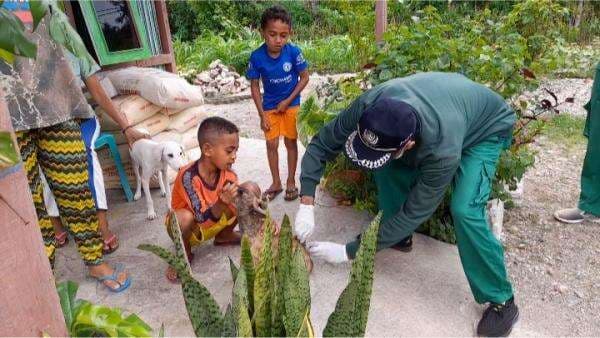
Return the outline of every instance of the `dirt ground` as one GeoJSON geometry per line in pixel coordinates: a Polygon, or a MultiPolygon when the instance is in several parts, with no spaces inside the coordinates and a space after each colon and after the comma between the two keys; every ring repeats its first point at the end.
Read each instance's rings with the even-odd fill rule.
{"type": "MultiPolygon", "coordinates": [[[[543,137],[533,147],[537,151],[536,166],[526,174],[524,182],[524,197],[516,207],[506,211],[504,225],[507,268],[514,283],[517,302],[523,309],[524,321],[531,322],[542,321],[548,323],[548,332],[558,335],[600,336],[600,326],[598,315],[600,311],[600,224],[588,222],[578,225],[564,225],[554,220],[553,214],[556,209],[576,206],[579,194],[579,179],[586,145],[578,145],[568,149],[543,137]]],[[[542,87],[552,90],[562,102],[567,97],[574,97],[575,103],[560,105],[560,110],[581,117],[585,112],[582,107],[589,99],[592,79],[560,79],[543,81],[542,87]]],[[[232,104],[206,107],[235,122],[242,131],[242,136],[263,139],[258,117],[252,100],[245,100],[232,104]]],[[[305,94],[324,81],[324,77],[312,78],[305,94]]],[[[536,96],[547,95],[541,89],[529,95],[536,96]]]]}

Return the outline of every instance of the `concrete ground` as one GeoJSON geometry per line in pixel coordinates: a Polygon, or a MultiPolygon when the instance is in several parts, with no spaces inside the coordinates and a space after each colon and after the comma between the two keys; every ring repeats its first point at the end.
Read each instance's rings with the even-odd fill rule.
{"type": "MultiPolygon", "coordinates": [[[[461,266],[456,247],[417,234],[411,254],[387,249],[377,254],[375,276],[366,336],[471,336],[484,308],[474,302],[461,266]]],[[[146,220],[146,209],[144,199],[127,204],[121,191],[112,189],[109,193],[109,217],[111,229],[119,236],[121,247],[106,258],[109,263],[124,263],[133,280],[132,288],[121,294],[113,294],[90,278],[85,278],[86,270],[72,242],[57,253],[56,277],[58,281],[73,280],[80,284],[78,297],[100,304],[119,307],[137,314],[157,330],[164,323],[167,336],[193,336],[193,331],[188,319],[179,285],[170,284],[164,276],[166,264],[156,256],[135,248],[143,242],[169,247],[171,242],[164,229],[162,218],[151,221],[146,220]]],[[[227,256],[239,263],[239,247],[216,247],[209,244],[195,248],[196,258],[192,266],[197,278],[211,291],[224,310],[230,299],[232,285],[227,256]]],[[[346,285],[350,269],[350,263],[336,266],[317,261],[311,277],[312,308],[311,313],[315,331],[321,333],[340,293],[346,285]]],[[[343,243],[353,238],[370,220],[369,214],[356,212],[352,207],[336,206],[326,194],[320,193],[316,210],[317,229],[312,238],[343,243]]],[[[235,168],[241,180],[255,180],[265,189],[270,183],[270,175],[266,161],[264,141],[242,138],[235,168]]],[[[278,221],[284,213],[294,217],[298,202],[284,202],[280,195],[270,206],[272,213],[278,221]]],[[[542,323],[521,322],[512,334],[529,336],[548,335],[542,323]]],[[[166,213],[165,201],[155,189],[152,194],[158,215],[166,213]]],[[[285,152],[281,149],[280,164],[285,158],[285,152]]],[[[287,172],[286,165],[281,165],[282,173],[287,172]]]]}

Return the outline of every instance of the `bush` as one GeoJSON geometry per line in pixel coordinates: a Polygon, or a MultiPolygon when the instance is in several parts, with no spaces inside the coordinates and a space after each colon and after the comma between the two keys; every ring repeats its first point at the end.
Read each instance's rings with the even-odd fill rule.
{"type": "MultiPolygon", "coordinates": [[[[435,7],[429,6],[418,12],[419,16],[411,19],[412,23],[392,26],[385,37],[385,45],[376,55],[374,72],[361,74],[355,82],[343,81],[327,94],[334,98],[317,103],[313,101],[305,102],[299,116],[300,132],[307,134],[302,138],[306,140],[321,126],[336,115],[366,88],[362,83],[361,76],[374,84],[424,71],[458,72],[493,89],[510,101],[518,119],[511,148],[503,153],[500,159],[491,197],[498,197],[510,203],[510,196],[505,190],[505,185],[512,187],[534,163],[534,155],[527,147],[542,130],[543,123],[530,123],[539,119],[540,114],[553,107],[536,105],[533,116],[526,109],[532,103],[517,101],[514,97],[526,89],[532,90],[538,86],[537,77],[548,75],[562,64],[562,48],[555,48],[562,45],[558,29],[553,24],[564,19],[565,9],[558,4],[545,0],[536,1],[530,0],[515,5],[509,13],[495,21],[489,9],[485,9],[475,17],[446,22],[435,7]]],[[[423,224],[420,230],[436,238],[450,242],[455,241],[449,209],[448,196],[429,221],[423,224]]],[[[374,196],[376,192],[371,181],[366,186],[370,187],[368,192],[360,191],[350,198],[360,205],[366,205],[375,212],[374,196]]],[[[336,163],[348,160],[338,159],[336,163]]]]}

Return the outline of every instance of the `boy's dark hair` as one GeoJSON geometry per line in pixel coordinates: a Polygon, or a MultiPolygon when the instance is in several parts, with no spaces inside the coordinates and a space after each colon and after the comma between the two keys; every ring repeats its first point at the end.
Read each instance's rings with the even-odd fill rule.
{"type": "Polygon", "coordinates": [[[286,9],[278,5],[276,5],[266,9],[263,13],[261,19],[261,29],[265,29],[269,21],[279,20],[288,25],[292,28],[292,22],[290,14],[288,13],[286,9]]]}
{"type": "Polygon", "coordinates": [[[209,117],[202,122],[199,126],[197,135],[199,146],[201,146],[206,143],[210,143],[214,141],[215,137],[225,134],[239,133],[239,129],[235,124],[226,119],[219,117],[209,117]]]}

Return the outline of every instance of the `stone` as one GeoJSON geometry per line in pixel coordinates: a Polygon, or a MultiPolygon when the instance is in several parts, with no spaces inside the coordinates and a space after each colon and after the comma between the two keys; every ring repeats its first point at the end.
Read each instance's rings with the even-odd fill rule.
{"type": "Polygon", "coordinates": [[[555,291],[561,293],[559,294],[564,294],[568,292],[569,288],[565,285],[559,283],[555,283],[554,285],[554,289],[555,291]]]}
{"type": "Polygon", "coordinates": [[[196,76],[196,79],[202,82],[207,83],[211,82],[212,79],[210,75],[210,72],[205,71],[203,72],[202,72],[196,76]]]}
{"type": "Polygon", "coordinates": [[[226,77],[222,78],[219,82],[219,85],[229,85],[234,83],[235,79],[233,76],[228,76],[230,77],[226,77]]]}
{"type": "Polygon", "coordinates": [[[210,77],[214,79],[215,78],[220,74],[220,69],[216,68],[210,70],[210,77]]]}
{"type": "Polygon", "coordinates": [[[222,65],[222,61],[219,59],[217,59],[215,60],[209,64],[209,69],[213,69],[217,68],[217,67],[222,65]]]}

